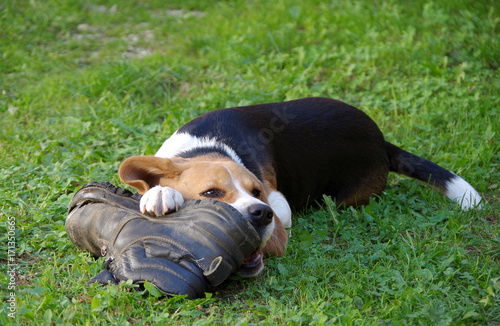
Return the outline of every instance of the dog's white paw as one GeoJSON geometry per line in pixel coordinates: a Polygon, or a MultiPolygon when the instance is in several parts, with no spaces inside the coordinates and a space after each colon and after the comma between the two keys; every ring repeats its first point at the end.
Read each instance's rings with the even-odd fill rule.
{"type": "Polygon", "coordinates": [[[142,197],[140,201],[140,209],[141,213],[159,216],[165,215],[173,211],[177,211],[184,202],[184,200],[180,192],[176,190],[169,187],[155,186],[147,191],[142,197]]]}

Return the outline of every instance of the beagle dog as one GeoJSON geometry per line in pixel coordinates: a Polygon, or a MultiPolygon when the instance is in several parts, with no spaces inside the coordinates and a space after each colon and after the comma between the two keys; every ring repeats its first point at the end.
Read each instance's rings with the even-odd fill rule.
{"type": "Polygon", "coordinates": [[[206,113],[184,125],[165,141],[155,156],[134,156],[126,159],[119,168],[119,177],[125,183],[135,188],[142,194],[140,205],[142,212],[156,216],[163,216],[178,209],[186,200],[212,198],[231,204],[258,228],[263,244],[260,249],[245,260],[239,272],[241,276],[255,276],[263,269],[262,257],[269,255],[282,256],[286,249],[288,238],[287,229],[292,227],[292,209],[300,209],[311,203],[321,201],[324,194],[332,197],[338,206],[355,206],[367,204],[372,196],[380,195],[385,187],[389,171],[394,172],[428,183],[441,191],[449,198],[458,202],[464,210],[481,206],[481,196],[468,182],[453,173],[429,161],[408,152],[386,141],[376,124],[364,113],[356,108],[337,100],[326,98],[304,98],[291,101],[216,110],[206,113]]]}

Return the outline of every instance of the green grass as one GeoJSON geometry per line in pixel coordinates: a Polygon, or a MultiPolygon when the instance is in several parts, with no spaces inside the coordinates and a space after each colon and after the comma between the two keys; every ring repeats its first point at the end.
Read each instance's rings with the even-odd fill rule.
{"type": "Polygon", "coordinates": [[[425,325],[484,325],[500,323],[500,251],[499,154],[498,135],[500,116],[500,7],[497,1],[368,1],[268,1],[133,1],[12,0],[0,4],[0,200],[1,291],[0,324],[92,325],[103,324],[207,324],[250,325],[254,324],[425,325]],[[174,129],[201,113],[218,108],[293,99],[308,96],[325,96],[339,99],[365,110],[379,125],[388,140],[454,171],[475,186],[488,202],[484,210],[464,212],[429,187],[393,174],[383,195],[363,208],[338,210],[327,203],[326,209],[297,212],[287,257],[269,259],[263,275],[251,280],[231,279],[206,298],[192,301],[176,298],[155,297],[153,293],[131,290],[132,284],[106,287],[87,286],[85,282],[99,271],[103,263],[76,249],[63,229],[67,207],[74,191],[89,181],[108,181],[121,185],[116,173],[121,161],[130,155],[153,154],[174,129]],[[8,257],[15,261],[15,291],[9,290],[8,257]],[[9,223],[15,221],[15,245],[9,253],[9,223]],[[15,298],[15,318],[8,317],[11,291],[15,298]]]}

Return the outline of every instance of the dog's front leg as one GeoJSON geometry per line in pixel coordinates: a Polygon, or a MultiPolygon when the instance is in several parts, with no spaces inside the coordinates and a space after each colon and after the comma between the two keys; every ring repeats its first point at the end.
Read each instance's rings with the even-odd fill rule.
{"type": "Polygon", "coordinates": [[[141,213],[146,214],[157,216],[162,216],[167,214],[173,211],[177,211],[184,202],[183,197],[180,192],[174,189],[169,187],[155,186],[147,191],[142,197],[140,201],[140,209],[141,213]]]}
{"type": "Polygon", "coordinates": [[[283,195],[278,190],[273,190],[268,196],[268,201],[269,205],[274,212],[280,220],[283,225],[285,229],[290,229],[292,225],[292,214],[290,206],[288,202],[283,195]]]}

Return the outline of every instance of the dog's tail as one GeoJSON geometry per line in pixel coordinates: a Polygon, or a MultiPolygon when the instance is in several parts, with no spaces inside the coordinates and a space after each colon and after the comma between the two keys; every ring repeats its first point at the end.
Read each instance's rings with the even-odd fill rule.
{"type": "Polygon", "coordinates": [[[467,210],[474,207],[478,208],[482,207],[482,199],[478,192],[467,182],[460,177],[436,164],[408,152],[390,143],[386,142],[386,149],[389,160],[390,171],[423,181],[439,189],[444,195],[460,204],[463,210],[467,210]]]}

